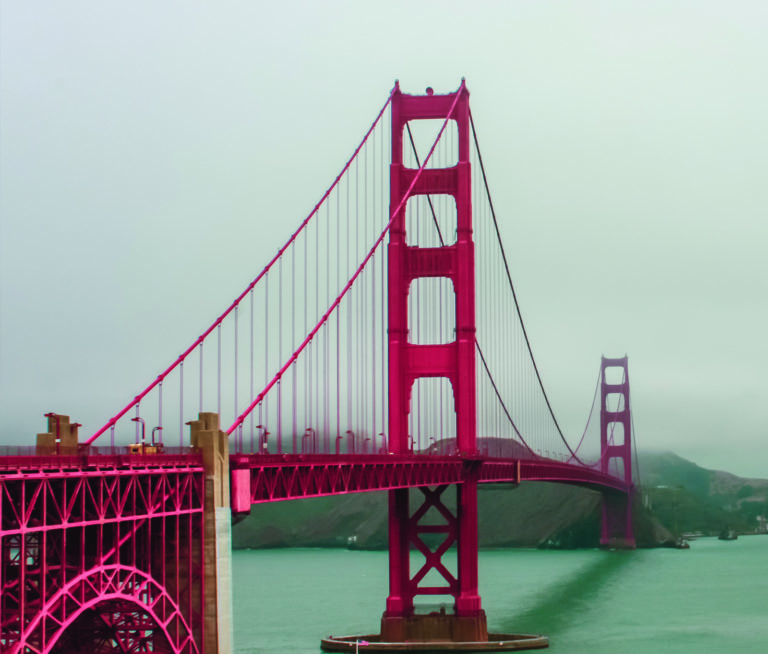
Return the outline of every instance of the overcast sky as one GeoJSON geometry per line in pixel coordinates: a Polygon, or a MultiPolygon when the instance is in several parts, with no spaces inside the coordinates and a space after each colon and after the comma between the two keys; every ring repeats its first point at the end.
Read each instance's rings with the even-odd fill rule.
{"type": "Polygon", "coordinates": [[[704,466],[768,478],[768,183],[768,2],[748,1],[430,2],[35,2],[0,0],[0,407],[3,443],[32,443],[47,410],[68,413],[92,430],[159,373],[250,281],[319,198],[367,127],[397,77],[406,92],[452,91],[465,76],[514,279],[542,375],[564,430],[578,434],[589,408],[600,357],[629,355],[633,407],[639,449],[670,449],[704,466]]]}

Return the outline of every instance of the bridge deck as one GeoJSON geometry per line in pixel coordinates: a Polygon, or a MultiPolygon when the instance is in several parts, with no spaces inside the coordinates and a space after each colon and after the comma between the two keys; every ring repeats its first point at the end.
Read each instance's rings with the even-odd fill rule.
{"type": "MultiPolygon", "coordinates": [[[[461,483],[472,470],[480,483],[519,483],[525,481],[549,481],[587,486],[597,490],[627,492],[627,486],[623,481],[594,469],[544,458],[526,459],[461,456],[371,454],[367,455],[292,455],[234,454],[230,457],[233,507],[236,512],[245,511],[250,504],[293,499],[399,488],[461,483]]],[[[203,456],[195,451],[155,454],[130,454],[123,451],[66,455],[34,455],[27,448],[19,449],[17,454],[0,455],[0,478],[52,475],[90,475],[110,472],[181,468],[200,468],[203,456]]]]}
{"type": "Polygon", "coordinates": [[[400,488],[462,483],[468,474],[474,474],[480,483],[519,483],[525,481],[547,481],[581,485],[604,491],[627,492],[627,487],[622,480],[593,469],[546,459],[527,460],[521,459],[497,459],[478,457],[421,455],[235,455],[231,456],[232,502],[234,512],[248,511],[251,504],[275,501],[400,488]]]}

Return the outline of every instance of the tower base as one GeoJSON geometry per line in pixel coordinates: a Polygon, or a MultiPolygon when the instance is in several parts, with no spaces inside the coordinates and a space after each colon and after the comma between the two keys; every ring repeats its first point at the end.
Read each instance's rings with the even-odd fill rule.
{"type": "Polygon", "coordinates": [[[516,651],[548,648],[549,642],[547,636],[522,634],[495,634],[491,633],[487,640],[474,642],[431,641],[389,642],[382,641],[380,636],[375,634],[371,635],[329,637],[321,641],[321,650],[328,652],[355,652],[355,654],[398,652],[447,652],[451,651],[478,652],[492,651],[497,652],[516,651]]]}
{"type": "Polygon", "coordinates": [[[509,651],[546,648],[550,645],[547,636],[520,634],[488,634],[485,611],[479,610],[475,615],[463,616],[441,613],[403,617],[392,617],[384,615],[381,622],[381,634],[336,637],[332,635],[321,641],[321,649],[330,652],[353,652],[357,654],[368,652],[436,652],[459,651],[475,652],[492,651],[509,651]]]}
{"type": "Polygon", "coordinates": [[[636,542],[634,537],[627,538],[613,537],[615,538],[601,539],[600,544],[600,549],[630,550],[636,549],[636,542]]]}
{"type": "Polygon", "coordinates": [[[431,641],[468,642],[480,642],[488,640],[487,624],[485,611],[480,610],[477,614],[468,616],[460,616],[442,613],[432,613],[424,615],[413,615],[405,617],[389,617],[385,613],[381,620],[381,640],[388,642],[404,642],[408,641],[427,642],[431,641]]]}

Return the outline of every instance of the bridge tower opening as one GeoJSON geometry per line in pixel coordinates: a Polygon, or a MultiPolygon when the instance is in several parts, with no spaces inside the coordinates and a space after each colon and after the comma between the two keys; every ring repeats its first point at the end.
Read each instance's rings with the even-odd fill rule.
{"type": "Polygon", "coordinates": [[[407,453],[413,448],[408,428],[415,380],[437,376],[448,379],[452,387],[456,419],[456,450],[467,459],[468,472],[463,483],[456,486],[456,512],[451,511],[441,497],[448,487],[422,488],[418,497],[411,498],[408,488],[389,491],[389,538],[390,590],[382,620],[382,640],[392,642],[440,640],[465,641],[487,641],[486,618],[478,591],[477,476],[472,474],[472,458],[476,453],[475,304],[474,244],[472,230],[469,94],[463,82],[455,94],[406,95],[396,88],[392,98],[392,159],[390,169],[390,211],[393,215],[388,251],[389,273],[388,287],[389,409],[390,450],[395,453],[407,453]],[[413,326],[408,311],[408,300],[414,281],[426,278],[447,278],[455,295],[455,338],[449,342],[428,344],[411,342],[408,335],[413,326]],[[409,121],[447,119],[455,124],[458,143],[458,161],[448,167],[427,166],[421,173],[404,165],[404,132],[409,121]],[[453,196],[456,212],[456,239],[449,245],[422,247],[409,244],[406,226],[407,199],[438,194],[453,196]],[[425,615],[416,614],[416,596],[453,596],[453,606],[448,611],[425,615]],[[454,543],[457,548],[457,570],[455,575],[443,564],[442,558],[454,543]],[[424,553],[426,563],[412,575],[410,564],[411,546],[424,553]],[[445,538],[435,547],[426,547],[423,535],[439,531],[445,538]],[[444,525],[423,524],[422,520],[435,510],[445,518],[444,525]]]}
{"type": "Polygon", "coordinates": [[[628,358],[610,358],[602,357],[600,378],[601,396],[600,428],[601,448],[601,472],[613,474],[623,478],[630,491],[626,493],[603,492],[601,546],[622,549],[634,549],[636,545],[633,530],[632,501],[633,494],[632,477],[632,424],[630,410],[630,397],[628,367],[628,358]]]}

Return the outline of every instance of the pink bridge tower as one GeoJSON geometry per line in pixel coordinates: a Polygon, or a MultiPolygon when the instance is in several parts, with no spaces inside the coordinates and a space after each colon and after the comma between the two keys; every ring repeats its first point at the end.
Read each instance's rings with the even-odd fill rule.
{"type": "Polygon", "coordinates": [[[601,546],[619,548],[635,548],[632,515],[633,482],[632,473],[632,439],[628,366],[628,360],[626,356],[622,358],[601,358],[601,470],[605,473],[611,472],[612,461],[618,462],[618,476],[623,477],[628,489],[627,493],[613,493],[605,492],[603,496],[601,546]],[[607,381],[606,369],[622,369],[621,381],[613,383],[607,381]]]}
{"type": "Polygon", "coordinates": [[[390,211],[397,211],[389,235],[389,411],[390,449],[395,453],[408,453],[410,446],[408,428],[412,392],[416,379],[428,377],[447,378],[452,386],[456,416],[457,450],[465,459],[464,482],[456,486],[456,513],[441,501],[447,486],[420,489],[422,504],[411,514],[408,488],[390,491],[389,512],[390,591],[382,621],[382,640],[392,642],[434,640],[487,641],[486,620],[478,592],[477,481],[475,345],[475,286],[471,196],[469,94],[463,82],[457,92],[444,95],[428,94],[423,96],[405,95],[397,87],[392,97],[392,159],[390,171],[390,211]],[[443,277],[451,280],[455,296],[456,339],[443,344],[416,344],[409,342],[408,294],[413,280],[425,277],[443,277]],[[454,167],[425,169],[410,189],[417,171],[403,165],[403,135],[407,121],[446,118],[452,107],[458,135],[458,161],[454,167]],[[407,245],[404,195],[448,194],[456,200],[457,238],[455,245],[426,248],[407,245]],[[454,599],[453,613],[415,615],[414,600],[415,596],[451,595],[454,599]],[[412,545],[425,555],[425,564],[412,576],[409,554],[412,545]],[[457,578],[441,561],[453,544],[457,544],[457,578]],[[433,551],[422,541],[423,534],[442,534],[446,539],[433,551]],[[434,571],[442,579],[439,586],[425,584],[425,576],[434,571]],[[430,513],[441,516],[441,525],[424,519],[430,513]]]}

